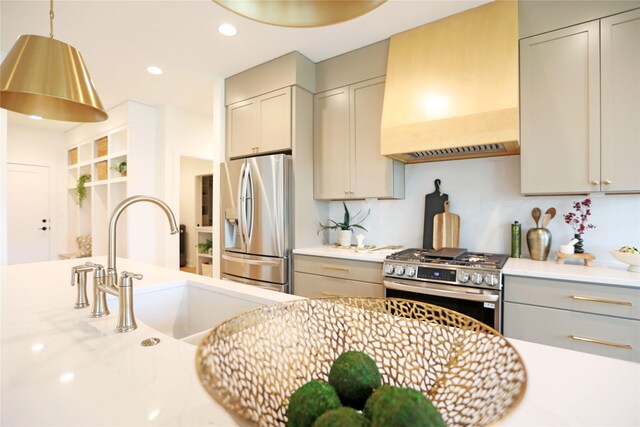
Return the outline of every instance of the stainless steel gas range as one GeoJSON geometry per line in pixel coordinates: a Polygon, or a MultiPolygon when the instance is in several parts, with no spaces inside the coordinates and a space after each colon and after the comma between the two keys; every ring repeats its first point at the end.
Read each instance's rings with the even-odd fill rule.
{"type": "Polygon", "coordinates": [[[460,248],[445,248],[438,250],[408,249],[389,255],[383,263],[385,296],[410,299],[448,308],[474,318],[501,332],[502,332],[502,268],[508,259],[508,255],[470,252],[460,248]]]}

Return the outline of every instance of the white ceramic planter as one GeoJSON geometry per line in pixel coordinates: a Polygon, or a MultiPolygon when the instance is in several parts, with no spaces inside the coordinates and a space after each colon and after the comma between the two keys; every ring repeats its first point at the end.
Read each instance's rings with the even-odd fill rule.
{"type": "Polygon", "coordinates": [[[345,247],[350,247],[351,245],[352,235],[352,231],[350,230],[339,230],[339,242],[340,246],[345,247]]]}

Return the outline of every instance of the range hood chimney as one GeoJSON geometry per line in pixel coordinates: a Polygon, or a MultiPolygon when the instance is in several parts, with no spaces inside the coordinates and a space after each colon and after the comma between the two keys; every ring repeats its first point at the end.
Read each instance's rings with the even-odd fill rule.
{"type": "Polygon", "coordinates": [[[512,0],[498,0],[393,36],[390,40],[381,134],[381,154],[407,163],[519,154],[518,133],[518,53],[517,2],[512,0]]]}

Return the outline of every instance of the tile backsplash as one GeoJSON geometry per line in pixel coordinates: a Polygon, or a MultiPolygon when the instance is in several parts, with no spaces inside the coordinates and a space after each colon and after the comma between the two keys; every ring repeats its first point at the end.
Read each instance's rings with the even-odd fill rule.
{"type": "MultiPolygon", "coordinates": [[[[362,223],[368,232],[358,230],[356,234],[365,233],[365,244],[385,245],[400,244],[406,247],[422,247],[425,195],[435,190],[434,180],[441,179],[441,190],[449,196],[451,212],[460,215],[460,246],[470,250],[510,254],[511,223],[518,220],[522,225],[522,257],[529,257],[525,236],[528,229],[536,226],[530,212],[535,207],[539,207],[543,213],[550,207],[557,208],[557,214],[548,227],[552,234],[552,244],[549,260],[561,244],[567,243],[573,236],[573,229],[563,221],[562,215],[570,211],[574,201],[584,200],[585,195],[527,197],[520,195],[520,156],[500,157],[462,160],[406,165],[406,194],[404,200],[368,200],[346,202],[353,215],[361,209],[370,209],[370,216],[362,223]]],[[[593,253],[596,257],[596,263],[619,264],[608,252],[624,245],[640,246],[640,195],[612,195],[592,194],[592,214],[589,219],[597,228],[587,231],[584,235],[585,252],[593,253]]],[[[331,202],[329,218],[341,220],[343,213],[342,202],[331,202]]],[[[331,232],[330,242],[337,241],[337,233],[331,232]]]]}

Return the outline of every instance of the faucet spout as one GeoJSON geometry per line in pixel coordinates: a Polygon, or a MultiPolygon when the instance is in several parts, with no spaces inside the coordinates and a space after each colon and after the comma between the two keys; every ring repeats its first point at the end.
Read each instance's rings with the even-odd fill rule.
{"type": "Polygon", "coordinates": [[[178,233],[179,229],[176,222],[174,214],[167,204],[161,200],[150,196],[137,195],[128,198],[122,201],[114,210],[111,217],[109,225],[108,242],[108,262],[107,267],[108,271],[112,272],[114,278],[117,274],[116,263],[116,231],[118,220],[123,211],[129,206],[138,202],[149,202],[154,204],[161,208],[165,213],[170,224],[170,234],[174,234],[178,233]]]}

